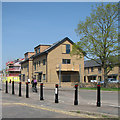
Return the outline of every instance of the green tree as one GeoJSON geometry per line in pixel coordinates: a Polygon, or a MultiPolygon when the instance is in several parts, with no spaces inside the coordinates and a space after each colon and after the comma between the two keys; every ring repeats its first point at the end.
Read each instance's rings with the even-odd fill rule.
{"type": "Polygon", "coordinates": [[[104,71],[104,87],[106,87],[108,81],[107,80],[107,76],[108,74],[114,66],[114,60],[110,58],[112,57],[110,56],[115,56],[117,55],[118,47],[118,3],[111,3],[107,4],[99,3],[93,8],[92,6],[92,10],[89,18],[87,16],[85,22],[80,21],[76,30],[75,30],[80,37],[80,41],[74,44],[73,47],[71,54],[73,55],[77,55],[81,57],[83,55],[87,58],[95,61],[99,64],[100,64],[104,71]],[[98,60],[99,58],[100,62],[98,62],[98,60]]]}

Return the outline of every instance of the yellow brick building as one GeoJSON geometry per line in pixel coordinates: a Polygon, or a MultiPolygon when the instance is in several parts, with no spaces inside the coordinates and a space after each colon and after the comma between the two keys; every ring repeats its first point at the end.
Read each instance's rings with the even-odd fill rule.
{"type": "Polygon", "coordinates": [[[75,56],[71,56],[70,53],[72,50],[73,41],[72,41],[67,37],[51,45],[43,45],[41,44],[37,46],[34,48],[34,52],[28,52],[23,55],[25,55],[25,59],[22,63],[21,61],[21,81],[27,81],[28,77],[31,81],[34,76],[36,78],[38,82],[50,83],[54,83],[77,82],[84,82],[84,57],[83,57],[80,59],[79,59],[75,56]]]}
{"type": "MultiPolygon", "coordinates": [[[[91,82],[91,80],[103,81],[104,79],[104,73],[103,75],[104,72],[101,66],[94,61],[92,60],[88,60],[84,62],[84,82],[91,82]]],[[[117,64],[108,74],[108,78],[116,78],[114,79],[119,80],[120,74],[120,68],[117,64]]]]}

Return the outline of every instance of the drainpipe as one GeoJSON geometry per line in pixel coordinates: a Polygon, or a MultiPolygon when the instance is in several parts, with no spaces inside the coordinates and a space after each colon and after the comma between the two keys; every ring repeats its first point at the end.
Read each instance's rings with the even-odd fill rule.
{"type": "Polygon", "coordinates": [[[81,81],[81,64],[79,64],[79,84],[81,81]]]}
{"type": "Polygon", "coordinates": [[[48,82],[48,69],[47,71],[48,68],[47,63],[48,65],[47,61],[47,57],[48,53],[46,55],[46,82],[48,82]]]}
{"type": "Polygon", "coordinates": [[[59,64],[59,87],[61,87],[61,64],[59,64]]]}

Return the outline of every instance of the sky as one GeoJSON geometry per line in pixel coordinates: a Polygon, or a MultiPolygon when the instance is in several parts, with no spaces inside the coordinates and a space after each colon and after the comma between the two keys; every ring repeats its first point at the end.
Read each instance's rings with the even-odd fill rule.
{"type": "Polygon", "coordinates": [[[2,5],[2,67],[5,68],[5,63],[8,61],[14,60],[18,58],[22,58],[24,57],[24,53],[29,52],[33,52],[35,47],[40,44],[52,44],[66,37],[70,38],[73,42],[78,42],[80,38],[76,33],[75,30],[80,20],[85,22],[86,16],[90,16],[91,10],[91,5],[95,5],[97,3],[93,2],[59,2],[8,2],[3,2],[2,5]]]}

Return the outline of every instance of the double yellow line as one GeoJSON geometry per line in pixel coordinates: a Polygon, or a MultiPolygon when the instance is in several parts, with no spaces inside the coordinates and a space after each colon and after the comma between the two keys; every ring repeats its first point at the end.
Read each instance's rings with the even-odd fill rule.
{"type": "Polygon", "coordinates": [[[68,115],[82,118],[98,118],[96,117],[91,115],[81,114],[70,112],[62,110],[61,110],[50,108],[39,106],[29,104],[25,103],[2,103],[2,105],[19,105],[33,108],[38,109],[49,111],[59,113],[68,115]]]}

